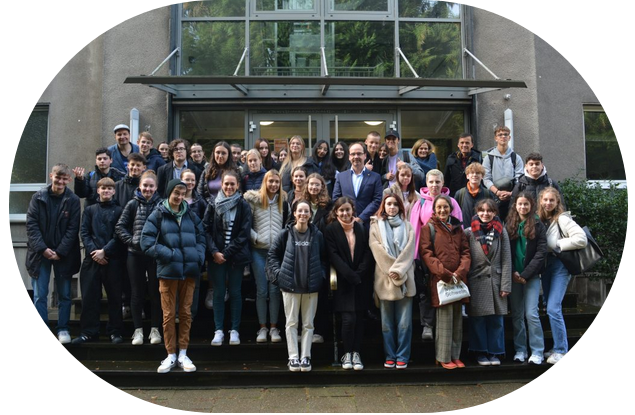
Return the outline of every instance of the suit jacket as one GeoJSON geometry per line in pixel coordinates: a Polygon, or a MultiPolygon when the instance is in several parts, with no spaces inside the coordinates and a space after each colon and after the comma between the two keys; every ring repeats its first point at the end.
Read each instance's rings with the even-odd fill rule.
{"type": "Polygon", "coordinates": [[[367,231],[370,225],[370,217],[376,213],[380,206],[383,194],[383,188],[381,180],[381,176],[377,173],[364,169],[363,173],[363,177],[357,197],[355,195],[352,178],[352,170],[345,171],[337,175],[333,191],[333,201],[342,196],[347,196],[355,201],[355,208],[356,216],[362,220],[367,231]]]}
{"type": "MultiPolygon", "coordinates": [[[[158,169],[157,174],[158,180],[157,189],[157,193],[163,198],[167,198],[168,194],[167,196],[165,193],[167,189],[167,184],[173,179],[174,169],[173,161],[169,161],[158,169]]],[[[199,183],[202,172],[192,163],[188,160],[187,168],[191,170],[195,173],[197,184],[199,183]]]]}

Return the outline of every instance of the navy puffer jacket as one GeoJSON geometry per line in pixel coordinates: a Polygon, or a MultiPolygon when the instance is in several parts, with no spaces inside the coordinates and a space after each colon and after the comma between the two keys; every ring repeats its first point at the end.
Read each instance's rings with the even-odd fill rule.
{"type": "Polygon", "coordinates": [[[142,250],[140,245],[141,233],[149,215],[154,211],[157,206],[161,201],[160,195],[156,192],[148,202],[138,189],[133,199],[128,202],[124,208],[122,213],[115,227],[115,232],[117,236],[122,242],[128,246],[128,251],[137,254],[141,254],[142,250]]]}
{"type": "Polygon", "coordinates": [[[141,247],[144,253],[157,261],[157,274],[158,278],[177,280],[182,280],[188,277],[195,278],[199,277],[201,268],[205,259],[206,240],[201,220],[187,208],[187,202],[181,206],[188,210],[182,215],[180,225],[174,215],[162,203],[151,214],[145,224],[141,236],[141,247]]]}
{"type": "MultiPolygon", "coordinates": [[[[268,253],[267,260],[267,277],[270,282],[276,285],[284,292],[294,293],[296,289],[294,276],[295,268],[295,244],[294,233],[290,230],[294,224],[290,224],[278,235],[268,253]]],[[[324,268],[326,269],[327,258],[322,234],[315,225],[309,223],[310,240],[309,238],[311,248],[309,261],[307,265],[309,276],[309,293],[319,292],[325,278],[324,268]]]]}

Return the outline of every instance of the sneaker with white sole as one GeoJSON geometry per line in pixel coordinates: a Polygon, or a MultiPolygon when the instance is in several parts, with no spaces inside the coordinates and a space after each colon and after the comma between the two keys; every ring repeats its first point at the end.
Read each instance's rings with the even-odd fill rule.
{"type": "Polygon", "coordinates": [[[544,352],[543,357],[544,359],[548,359],[553,353],[554,355],[554,352],[552,348],[551,350],[550,350],[546,352],[544,352]]]}
{"type": "Polygon", "coordinates": [[[311,361],[312,360],[308,357],[303,357],[300,362],[300,370],[303,372],[308,372],[312,370],[311,361]]]}
{"type": "Polygon", "coordinates": [[[353,369],[356,370],[363,370],[364,366],[361,360],[361,357],[359,353],[357,352],[353,352],[352,357],[353,369]]]}
{"type": "Polygon", "coordinates": [[[490,355],[489,358],[489,360],[491,364],[491,366],[499,366],[501,365],[501,361],[500,360],[497,356],[493,355],[490,355]]]}
{"type": "Polygon", "coordinates": [[[256,343],[265,343],[267,342],[267,338],[268,330],[266,327],[261,327],[257,333],[256,343]]]}
{"type": "Polygon", "coordinates": [[[194,372],[196,371],[196,367],[192,362],[189,357],[186,356],[182,356],[177,359],[177,363],[179,367],[183,369],[184,372],[194,372]]]}
{"type": "Polygon", "coordinates": [[[157,370],[158,373],[166,373],[170,372],[172,368],[176,365],[176,359],[173,360],[172,358],[168,357],[164,360],[163,360],[157,370]]]}
{"type": "Polygon", "coordinates": [[[291,372],[299,372],[301,369],[300,365],[300,361],[297,359],[289,359],[288,363],[288,367],[291,372]]]}
{"type": "Polygon", "coordinates": [[[205,307],[210,310],[214,309],[213,308],[213,290],[208,290],[206,296],[204,303],[205,303],[205,307]]]}
{"type": "Polygon", "coordinates": [[[71,342],[71,337],[68,331],[64,330],[63,330],[58,333],[58,339],[61,344],[67,344],[71,342]]]}
{"type": "Polygon", "coordinates": [[[563,354],[555,352],[551,354],[547,360],[547,363],[552,364],[554,364],[560,361],[564,356],[564,354],[563,354]]]}
{"type": "Polygon", "coordinates": [[[162,339],[159,331],[157,327],[152,327],[149,336],[150,343],[154,345],[159,344],[161,343],[162,339]]]}
{"type": "Polygon", "coordinates": [[[318,334],[313,334],[312,341],[312,343],[324,343],[324,339],[322,335],[318,334]]]}
{"type": "Polygon", "coordinates": [[[269,333],[271,340],[272,343],[278,343],[282,341],[282,339],[280,335],[280,331],[276,327],[272,327],[269,332],[269,333]]]}
{"type": "Polygon", "coordinates": [[[220,346],[223,344],[224,338],[224,334],[222,330],[216,330],[214,334],[214,337],[211,343],[212,346],[220,346]]]}
{"type": "Polygon", "coordinates": [[[137,328],[139,329],[135,329],[135,330],[132,337],[132,345],[142,345],[144,341],[143,336],[143,328],[137,328]]]}
{"type": "Polygon", "coordinates": [[[240,345],[240,341],[239,332],[235,330],[230,330],[229,335],[230,333],[230,337],[229,344],[232,345],[240,345]]]}
{"type": "Polygon", "coordinates": [[[433,335],[432,328],[428,326],[426,326],[423,328],[422,335],[422,340],[433,340],[433,335]]]}
{"type": "Polygon", "coordinates": [[[353,355],[349,352],[344,354],[341,359],[342,365],[341,364],[342,369],[348,370],[353,369],[352,356],[353,355]]]}
{"type": "Polygon", "coordinates": [[[523,352],[517,352],[514,356],[513,361],[516,362],[524,363],[526,359],[527,355],[523,352]]]}
{"type": "Polygon", "coordinates": [[[543,360],[542,356],[541,356],[533,354],[529,357],[528,362],[530,364],[541,365],[543,361],[543,360]]]}

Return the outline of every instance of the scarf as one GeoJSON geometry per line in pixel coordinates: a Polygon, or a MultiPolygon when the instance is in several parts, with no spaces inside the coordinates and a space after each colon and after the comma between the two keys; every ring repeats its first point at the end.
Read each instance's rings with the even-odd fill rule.
{"type": "Polygon", "coordinates": [[[407,244],[407,234],[405,224],[399,215],[393,217],[389,217],[384,221],[384,226],[380,228],[383,244],[389,254],[395,258],[397,258],[407,244]]]}
{"type": "Polygon", "coordinates": [[[242,195],[238,192],[234,193],[234,195],[227,197],[221,189],[216,197],[214,201],[215,209],[215,214],[222,218],[224,225],[223,229],[228,229],[233,221],[236,213],[227,215],[225,214],[236,208],[236,207],[242,195]]]}
{"type": "Polygon", "coordinates": [[[182,217],[186,212],[188,208],[188,205],[186,201],[181,202],[180,210],[177,212],[172,209],[167,198],[163,202],[163,206],[173,215],[174,215],[176,220],[180,227],[182,217]]]}
{"type": "Polygon", "coordinates": [[[474,215],[471,224],[471,229],[475,238],[481,245],[485,255],[489,255],[489,250],[494,240],[499,238],[503,231],[503,225],[498,216],[495,216],[490,222],[486,223],[482,222],[478,216],[479,215],[474,215]]]}
{"type": "Polygon", "coordinates": [[[342,227],[346,236],[352,260],[354,260],[354,252],[356,239],[354,229],[354,220],[349,223],[342,222],[338,217],[337,219],[342,227]]]}
{"type": "Polygon", "coordinates": [[[477,185],[475,189],[474,190],[471,186],[471,184],[468,180],[466,187],[467,187],[467,190],[472,197],[472,198],[476,198],[480,190],[480,186],[477,185]]]}

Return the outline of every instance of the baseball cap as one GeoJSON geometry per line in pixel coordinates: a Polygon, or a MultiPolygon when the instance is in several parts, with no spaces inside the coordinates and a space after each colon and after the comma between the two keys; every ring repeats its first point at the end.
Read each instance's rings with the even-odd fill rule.
{"type": "Polygon", "coordinates": [[[123,124],[119,124],[114,127],[113,132],[116,132],[121,129],[125,129],[129,131],[127,132],[130,132],[130,128],[127,125],[123,124]]]}
{"type": "Polygon", "coordinates": [[[397,131],[393,129],[390,129],[386,135],[385,138],[392,136],[396,137],[398,140],[400,137],[397,131]]]}

